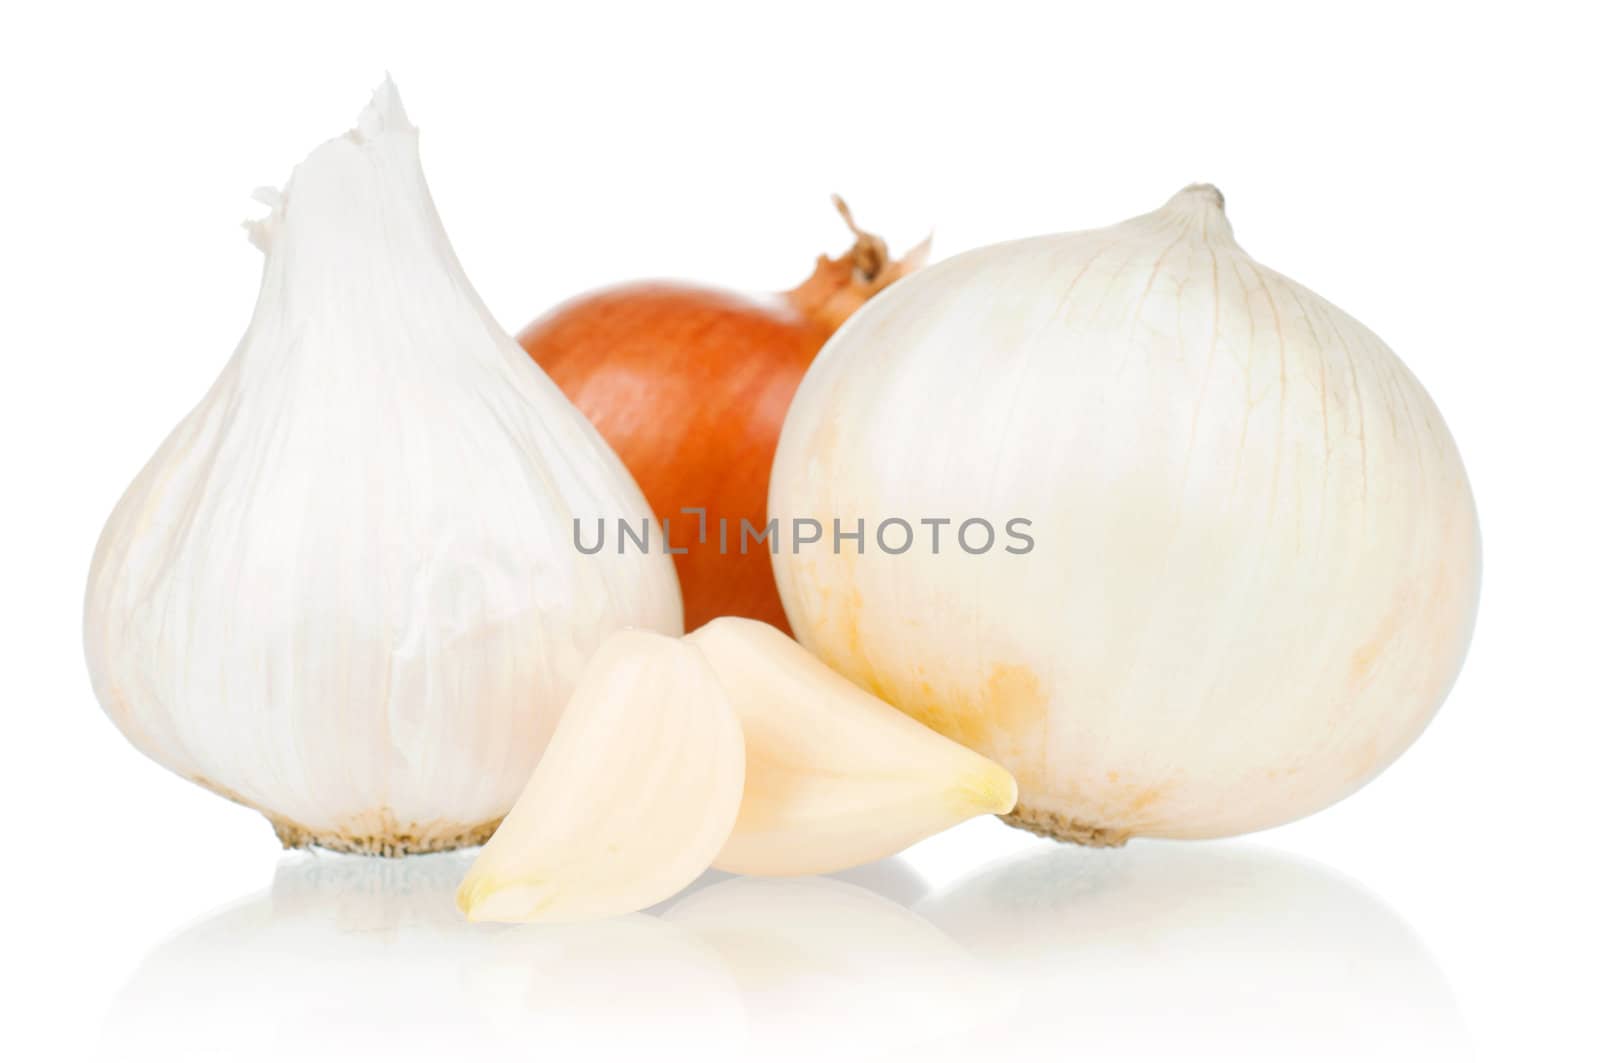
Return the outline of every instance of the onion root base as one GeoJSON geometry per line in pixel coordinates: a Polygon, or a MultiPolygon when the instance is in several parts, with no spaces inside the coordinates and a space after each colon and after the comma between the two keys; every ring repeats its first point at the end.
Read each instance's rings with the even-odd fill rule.
{"type": "Polygon", "coordinates": [[[1092,848],[1116,848],[1125,845],[1132,835],[1126,830],[1095,825],[1053,812],[1034,809],[1018,804],[1011,813],[998,817],[1010,826],[1025,830],[1042,837],[1092,848]]]}

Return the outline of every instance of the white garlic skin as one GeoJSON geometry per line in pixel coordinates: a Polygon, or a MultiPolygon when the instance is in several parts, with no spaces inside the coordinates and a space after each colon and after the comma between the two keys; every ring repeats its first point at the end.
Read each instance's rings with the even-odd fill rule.
{"type": "Polygon", "coordinates": [[[1415,378],[1373,333],[1314,293],[1252,261],[1234,241],[1216,188],[1193,185],[1156,211],[1111,228],[1009,242],[968,252],[903,280],[851,318],[815,361],[788,415],[774,466],[769,511],[774,517],[867,520],[868,552],[818,546],[774,556],[777,583],[797,638],[835,668],[913,716],[1009,767],[1020,783],[1016,824],[1071,840],[1113,845],[1137,835],[1183,838],[1226,836],[1280,824],[1332,804],[1384,769],[1417,737],[1447,694],[1467,650],[1480,583],[1480,536],[1466,472],[1440,414],[1415,378]],[[877,521],[887,518],[989,518],[1000,544],[982,556],[963,553],[947,526],[936,558],[924,526],[909,553],[891,557],[869,543],[877,521]],[[1006,554],[1005,520],[1031,519],[1032,552],[1006,554]]]}
{"type": "Polygon", "coordinates": [[[628,626],[681,633],[681,604],[671,559],[658,552],[584,556],[573,546],[573,520],[649,519],[648,503],[596,431],[489,315],[458,264],[424,184],[415,131],[387,82],[350,133],[322,145],[299,166],[255,236],[266,252],[262,286],[249,329],[218,381],[134,480],[105,527],[89,574],[84,639],[95,692],[106,711],[138,749],[175,772],[267,814],[286,843],[395,854],[482,842],[522,789],[586,660],[609,634],[628,626]]]}

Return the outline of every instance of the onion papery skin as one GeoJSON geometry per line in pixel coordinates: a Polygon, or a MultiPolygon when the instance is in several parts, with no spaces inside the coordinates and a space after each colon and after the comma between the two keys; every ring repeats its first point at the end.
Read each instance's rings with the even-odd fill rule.
{"type": "Polygon", "coordinates": [[[622,286],[573,300],[526,328],[518,340],[622,457],[659,519],[667,520],[674,546],[687,551],[675,557],[689,631],[718,616],[742,616],[787,628],[765,545],[739,553],[740,518],[764,527],[770,468],[785,414],[802,377],[832,331],[776,298],[766,302],[708,288],[660,282],[622,286]],[[699,542],[700,517],[680,512],[683,507],[705,508],[707,542],[699,542]],[[728,553],[721,553],[719,517],[729,519],[728,553]]]}
{"type": "Polygon", "coordinates": [[[1010,822],[1057,838],[1116,845],[1135,835],[1201,839],[1263,829],[1316,811],[1351,793],[1393,761],[1424,729],[1459,672],[1473,627],[1480,577],[1480,536],[1466,471],[1441,415],[1415,378],[1373,333],[1314,293],[1253,261],[1235,242],[1216,188],[1192,185],[1158,211],[1106,229],[1014,241],[964,253],[911,277],[854,316],[819,355],[791,406],[774,465],[769,509],[782,521],[946,518],[1027,519],[1032,551],[967,554],[946,538],[937,557],[925,533],[902,555],[820,549],[774,557],[775,576],[796,637],[831,666],[904,711],[1010,768],[1021,793],[1010,822]]]}
{"type": "Polygon", "coordinates": [[[766,525],[769,478],[777,442],[790,401],[818,351],[842,322],[880,291],[919,266],[928,251],[926,241],[900,260],[890,259],[882,239],[857,229],[843,203],[835,199],[858,242],[845,256],[819,258],[811,276],[795,290],[766,296],[751,296],[702,286],[664,281],[632,283],[576,297],[533,322],[518,335],[519,342],[594,425],[627,465],[659,519],[668,522],[683,600],[687,631],[723,615],[752,618],[789,631],[773,578],[769,544],[752,538],[766,525]],[[741,521],[748,521],[753,535],[741,548],[741,521]],[[703,541],[701,515],[682,512],[687,508],[705,509],[703,541]]]}

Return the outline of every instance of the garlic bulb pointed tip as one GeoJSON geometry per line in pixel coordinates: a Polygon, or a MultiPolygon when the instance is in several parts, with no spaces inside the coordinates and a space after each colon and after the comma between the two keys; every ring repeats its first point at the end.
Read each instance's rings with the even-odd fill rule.
{"type": "Polygon", "coordinates": [[[369,139],[391,131],[401,131],[416,132],[406,113],[397,87],[392,77],[386,72],[384,79],[373,91],[369,103],[363,108],[351,133],[352,139],[369,139]]]}

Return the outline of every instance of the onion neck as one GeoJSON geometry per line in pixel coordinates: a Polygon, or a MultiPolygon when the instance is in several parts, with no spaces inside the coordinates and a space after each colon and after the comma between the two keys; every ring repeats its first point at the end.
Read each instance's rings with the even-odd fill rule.
{"type": "Polygon", "coordinates": [[[1195,231],[1208,240],[1230,243],[1234,240],[1232,228],[1226,216],[1224,195],[1216,186],[1208,183],[1195,183],[1184,188],[1170,198],[1161,208],[1146,217],[1162,228],[1177,227],[1187,231],[1195,231]]]}
{"type": "Polygon", "coordinates": [[[785,293],[784,297],[796,310],[830,334],[879,291],[920,267],[927,258],[931,240],[924,240],[898,261],[892,258],[883,238],[858,228],[844,200],[834,195],[833,202],[855,238],[855,243],[849,251],[838,257],[820,256],[811,275],[797,287],[785,293]]]}

